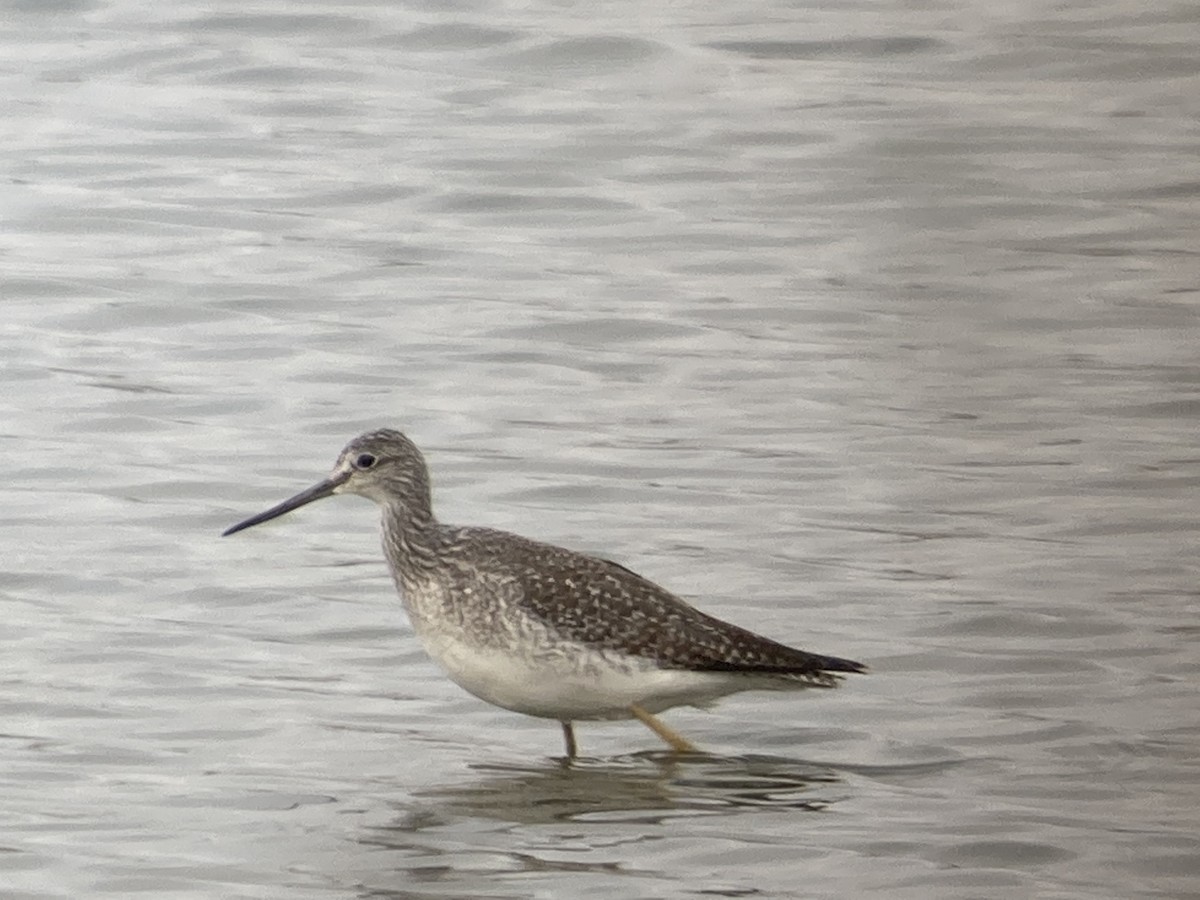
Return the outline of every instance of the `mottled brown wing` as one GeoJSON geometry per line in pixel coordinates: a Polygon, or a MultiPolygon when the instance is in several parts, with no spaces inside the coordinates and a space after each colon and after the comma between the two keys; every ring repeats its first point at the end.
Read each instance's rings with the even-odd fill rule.
{"type": "Polygon", "coordinates": [[[789,677],[816,686],[833,686],[840,672],[865,672],[865,667],[857,662],[798,650],[705,614],[659,586],[619,564],[556,547],[525,541],[512,570],[520,582],[525,610],[568,639],[652,660],[665,668],[789,677]]]}

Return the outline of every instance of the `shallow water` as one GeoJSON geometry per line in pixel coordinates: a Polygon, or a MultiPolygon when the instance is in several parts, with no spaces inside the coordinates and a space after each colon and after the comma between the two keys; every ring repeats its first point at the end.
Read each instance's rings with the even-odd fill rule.
{"type": "Polygon", "coordinates": [[[1196,9],[1187,3],[849,5],[549,5],[337,3],[167,6],[66,0],[11,5],[4,29],[0,342],[8,484],[0,639],[0,891],[7,897],[914,897],[1185,897],[1200,894],[1200,719],[1195,698],[1200,397],[1196,9]],[[580,725],[583,760],[564,765],[557,726],[492,709],[458,691],[426,662],[400,611],[378,551],[373,509],[339,498],[225,541],[219,530],[321,478],[347,437],[382,424],[403,427],[427,451],[444,520],[499,526],[617,559],[724,617],[803,647],[868,661],[873,674],[818,696],[739,695],[709,713],[676,709],[665,717],[708,753],[674,760],[636,723],[580,725]]]}

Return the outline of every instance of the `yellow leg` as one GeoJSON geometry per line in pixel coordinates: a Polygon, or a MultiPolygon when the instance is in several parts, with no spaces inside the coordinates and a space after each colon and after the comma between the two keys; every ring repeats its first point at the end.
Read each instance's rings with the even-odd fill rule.
{"type": "Polygon", "coordinates": [[[653,731],[675,751],[681,753],[694,753],[699,751],[696,747],[680,735],[671,729],[647,711],[636,705],[631,705],[629,709],[635,717],[653,731]]]}
{"type": "Polygon", "coordinates": [[[572,723],[568,721],[561,721],[564,738],[567,758],[574,759],[577,755],[577,745],[573,729],[572,723]]]}

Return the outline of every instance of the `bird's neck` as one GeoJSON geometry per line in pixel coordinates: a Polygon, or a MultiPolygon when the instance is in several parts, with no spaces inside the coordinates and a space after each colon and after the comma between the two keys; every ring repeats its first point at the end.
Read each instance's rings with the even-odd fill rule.
{"type": "Polygon", "coordinates": [[[382,511],[382,529],[385,554],[394,577],[399,582],[406,583],[417,580],[437,564],[437,537],[439,525],[427,504],[414,509],[411,505],[385,504],[382,511]]]}

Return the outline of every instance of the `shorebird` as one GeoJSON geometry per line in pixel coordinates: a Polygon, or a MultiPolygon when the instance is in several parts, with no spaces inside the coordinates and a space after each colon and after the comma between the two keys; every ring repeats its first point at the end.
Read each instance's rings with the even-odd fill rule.
{"type": "Polygon", "coordinates": [[[224,531],[227,536],[335,494],[358,494],[381,506],[383,550],[414,630],[428,653],[458,685],[484,701],[509,710],[560,722],[568,758],[579,752],[572,723],[583,720],[640,719],[676,752],[696,752],[694,745],[663,723],[655,714],[679,705],[705,706],[729,694],[747,690],[789,690],[836,687],[844,673],[863,673],[867,668],[856,661],[797,650],[707,614],[618,563],[489,528],[440,524],[433,514],[429,471],[421,452],[407,436],[392,429],[365,432],[344,446],[329,477],[287,500],[224,531]]]}

